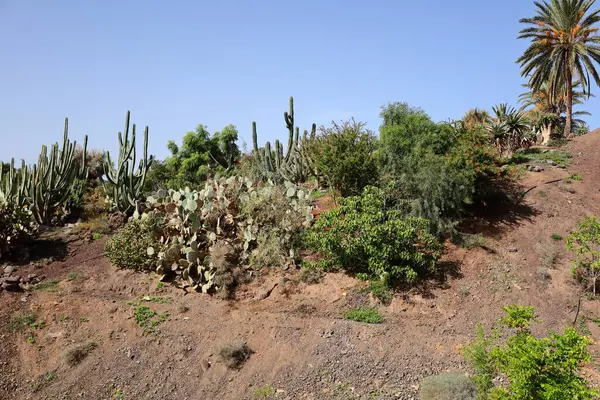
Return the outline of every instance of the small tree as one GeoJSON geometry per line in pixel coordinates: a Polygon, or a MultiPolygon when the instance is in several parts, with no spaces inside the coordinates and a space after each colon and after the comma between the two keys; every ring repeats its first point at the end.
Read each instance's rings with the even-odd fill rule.
{"type": "Polygon", "coordinates": [[[594,295],[596,295],[596,291],[597,281],[600,276],[600,222],[594,217],[587,216],[584,220],[578,223],[579,230],[572,233],[566,240],[566,245],[569,250],[575,253],[574,267],[573,271],[574,275],[582,280],[590,286],[594,295]]]}
{"type": "Polygon", "coordinates": [[[580,374],[582,364],[591,360],[587,347],[592,343],[590,339],[577,333],[573,328],[567,328],[563,334],[551,333],[549,337],[537,338],[532,335],[529,326],[536,318],[533,307],[512,306],[503,307],[507,315],[499,321],[504,334],[497,328],[491,336],[486,336],[482,327],[478,326],[477,338],[465,351],[465,357],[472,362],[476,373],[473,379],[477,385],[477,400],[564,399],[594,400],[598,394],[580,374]],[[494,387],[493,378],[499,375],[506,377],[507,384],[494,387]]]}

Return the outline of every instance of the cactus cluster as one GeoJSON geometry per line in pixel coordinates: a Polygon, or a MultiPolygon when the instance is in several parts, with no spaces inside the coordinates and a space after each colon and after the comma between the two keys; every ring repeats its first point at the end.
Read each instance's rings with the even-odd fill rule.
{"type": "Polygon", "coordinates": [[[8,172],[3,175],[0,170],[0,190],[5,198],[9,201],[20,206],[28,206],[33,212],[38,223],[49,223],[56,210],[66,199],[73,181],[78,178],[85,179],[88,173],[86,162],[87,136],[85,136],[81,162],[77,165],[75,155],[76,141],[71,142],[68,137],[68,119],[65,118],[63,141],[61,148],[58,143],[53,144],[48,153],[47,146],[43,146],[37,163],[29,168],[23,160],[20,169],[15,169],[12,159],[8,172]]]}
{"type": "MultiPolygon", "coordinates": [[[[274,150],[271,146],[271,143],[267,141],[263,148],[259,148],[258,144],[256,122],[252,122],[253,154],[257,169],[265,180],[270,180],[280,183],[285,181],[289,181],[297,184],[306,180],[311,173],[309,160],[302,148],[302,142],[308,139],[309,133],[305,130],[302,139],[300,136],[300,132],[299,128],[295,126],[293,97],[290,97],[289,106],[289,112],[284,112],[284,118],[288,132],[288,142],[286,150],[284,154],[283,144],[276,140],[274,150]]],[[[316,125],[313,122],[310,137],[314,137],[316,133],[316,125]]]]}
{"type": "MultiPolygon", "coordinates": [[[[207,182],[202,190],[159,190],[155,196],[149,196],[146,202],[149,209],[138,217],[155,228],[159,233],[161,246],[148,248],[148,255],[158,255],[157,273],[165,279],[176,278],[182,287],[191,287],[197,291],[208,292],[219,288],[214,279],[216,271],[211,260],[211,248],[219,241],[225,241],[236,249],[237,254],[242,262],[248,259],[250,253],[255,246],[257,235],[263,227],[258,219],[240,213],[244,205],[260,197],[269,196],[274,185],[268,184],[257,187],[248,179],[241,177],[229,177],[207,182]]],[[[310,193],[288,182],[286,192],[290,211],[301,212],[306,216],[306,224],[310,223],[313,217],[309,203],[310,193]]]]}
{"type": "Polygon", "coordinates": [[[104,169],[107,181],[103,183],[107,195],[113,206],[117,211],[126,213],[135,207],[137,212],[139,212],[139,201],[141,200],[142,190],[148,170],[153,162],[153,158],[148,156],[148,126],[145,127],[144,134],[143,157],[139,161],[139,165],[136,166],[136,125],[133,124],[130,138],[130,112],[127,111],[125,124],[124,135],[120,132],[118,133],[119,147],[119,155],[116,166],[113,163],[110,154],[107,150],[104,162],[104,169]]]}

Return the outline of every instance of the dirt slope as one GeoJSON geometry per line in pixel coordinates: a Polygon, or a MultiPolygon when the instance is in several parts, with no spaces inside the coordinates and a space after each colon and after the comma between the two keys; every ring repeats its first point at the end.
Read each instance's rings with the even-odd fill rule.
{"type": "MultiPolygon", "coordinates": [[[[600,133],[574,139],[566,148],[574,156],[567,171],[546,164],[544,173],[527,173],[522,182],[523,192],[531,188],[520,207],[498,213],[498,218],[475,226],[487,236],[487,249],[466,250],[449,245],[443,265],[447,270],[447,279],[396,295],[390,307],[379,307],[386,320],[380,325],[366,325],[344,320],[343,313],[351,306],[374,301],[349,289],[362,284],[342,274],[328,274],[321,285],[294,284],[296,271],[287,272],[287,283],[280,276],[262,277],[240,292],[238,301],[226,301],[199,294],[185,294],[171,287],[157,288],[156,277],[114,269],[102,255],[105,238],[89,244],[76,240],[68,244],[69,256],[44,267],[19,266],[16,272],[21,275],[33,272],[61,282],[45,291],[0,294],[0,399],[254,399],[258,389],[274,388],[276,399],[416,399],[420,378],[447,370],[469,372],[458,350],[473,338],[475,324],[481,321],[488,326],[500,315],[502,305],[517,303],[535,306],[542,322],[536,329],[537,333],[559,330],[573,322],[581,290],[569,277],[570,257],[564,249],[564,242],[551,240],[551,233],[566,235],[584,215],[600,215],[600,133]],[[134,305],[127,304],[146,295],[171,299],[168,303],[142,302],[157,313],[169,312],[158,333],[144,334],[133,318],[134,305]],[[240,370],[228,370],[218,359],[218,346],[241,339],[255,352],[240,370]],[[28,343],[26,334],[8,332],[9,320],[17,313],[35,312],[46,326],[35,330],[35,343],[28,343]],[[93,342],[96,346],[78,365],[68,365],[68,350],[93,342]],[[544,183],[568,177],[572,173],[582,177],[582,181],[544,183]],[[276,284],[269,297],[261,299],[276,284]]],[[[600,337],[600,328],[590,320],[600,317],[599,302],[583,300],[580,317],[595,339],[600,337]]],[[[592,365],[586,370],[595,384],[600,381],[592,365]]]]}

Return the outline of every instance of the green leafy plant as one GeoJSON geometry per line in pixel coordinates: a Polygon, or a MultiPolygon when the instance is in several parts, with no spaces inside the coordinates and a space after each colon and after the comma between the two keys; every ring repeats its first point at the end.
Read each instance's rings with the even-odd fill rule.
{"type": "Polygon", "coordinates": [[[393,298],[393,294],[392,290],[390,290],[388,282],[381,280],[373,280],[369,282],[368,289],[375,298],[379,300],[382,304],[386,305],[390,304],[393,298]]]}
{"type": "Polygon", "coordinates": [[[308,244],[322,256],[321,265],[327,268],[340,267],[352,272],[364,272],[392,283],[396,281],[413,282],[420,276],[435,269],[435,263],[441,250],[440,244],[428,231],[428,221],[420,218],[408,218],[400,211],[386,208],[383,190],[373,187],[367,187],[361,196],[350,197],[341,199],[339,207],[323,213],[316,221],[306,238],[308,244]]]}
{"type": "Polygon", "coordinates": [[[30,242],[37,228],[33,218],[33,213],[27,208],[18,206],[17,204],[9,202],[0,192],[0,259],[5,258],[10,255],[17,255],[23,246],[30,242]]]}
{"type": "Polygon", "coordinates": [[[582,179],[582,177],[580,175],[576,174],[571,174],[568,179],[575,181],[581,181],[582,179]]]}
{"type": "Polygon", "coordinates": [[[153,228],[143,221],[134,219],[129,222],[116,234],[109,239],[105,247],[105,253],[113,265],[121,268],[137,270],[154,270],[156,263],[156,254],[148,254],[148,248],[156,245],[155,233],[153,228]]]}
{"type": "Polygon", "coordinates": [[[184,136],[181,146],[177,146],[174,141],[169,141],[168,146],[171,155],[165,159],[164,163],[153,166],[150,171],[148,179],[152,180],[149,184],[155,191],[159,189],[170,188],[174,189],[188,187],[193,188],[202,187],[207,179],[212,175],[226,176],[232,172],[241,155],[240,151],[236,143],[238,139],[238,129],[231,124],[211,135],[205,125],[199,124],[194,131],[190,131],[184,136]]]}
{"type": "Polygon", "coordinates": [[[147,306],[143,305],[139,305],[135,307],[133,315],[134,320],[139,326],[143,328],[145,333],[155,333],[159,332],[158,327],[161,323],[165,321],[170,316],[169,312],[160,313],[160,314],[152,310],[147,306]]]}
{"type": "Polygon", "coordinates": [[[353,321],[366,323],[371,324],[378,324],[383,322],[383,317],[376,308],[368,307],[359,307],[348,311],[344,314],[344,318],[348,319],[353,321]]]}
{"type": "Polygon", "coordinates": [[[576,279],[586,284],[592,291],[595,297],[596,294],[597,280],[600,275],[600,222],[594,217],[587,216],[584,220],[580,221],[578,225],[579,230],[571,233],[566,240],[567,249],[573,252],[575,256],[573,273],[576,279]]]}
{"type": "Polygon", "coordinates": [[[462,400],[475,400],[476,389],[472,380],[463,374],[455,373],[441,373],[443,374],[426,377],[420,384],[420,400],[439,400],[443,399],[462,400]]]}
{"type": "Polygon", "coordinates": [[[333,122],[330,128],[321,127],[318,134],[305,141],[303,149],[306,153],[312,168],[320,178],[319,180],[345,197],[360,194],[365,186],[375,184],[378,179],[378,169],[374,153],[376,146],[376,138],[373,132],[364,128],[366,124],[352,120],[344,121],[339,124],[333,122]]]}
{"type": "Polygon", "coordinates": [[[509,306],[504,308],[507,315],[499,322],[504,331],[497,328],[491,336],[487,336],[480,325],[477,329],[477,337],[469,347],[465,348],[465,356],[473,365],[476,373],[473,379],[477,387],[477,399],[594,399],[599,393],[588,384],[580,374],[582,364],[591,360],[587,347],[591,343],[590,339],[580,335],[572,328],[567,328],[563,334],[551,333],[549,337],[539,338],[532,336],[529,325],[536,320],[533,307],[509,306]],[[508,384],[494,387],[493,379],[500,374],[506,378],[508,384]]]}

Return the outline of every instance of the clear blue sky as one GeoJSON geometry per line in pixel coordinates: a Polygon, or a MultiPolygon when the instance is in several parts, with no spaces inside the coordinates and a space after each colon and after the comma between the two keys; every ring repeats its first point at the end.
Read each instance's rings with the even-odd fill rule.
{"type": "MultiPolygon", "coordinates": [[[[378,130],[380,105],[394,101],[406,101],[425,110],[436,120],[459,117],[471,107],[489,108],[500,102],[514,103],[522,88],[518,65],[514,62],[528,43],[517,40],[519,18],[533,15],[533,1],[432,0],[428,1],[367,0],[308,0],[288,2],[271,0],[168,1],[160,0],[0,0],[0,160],[25,158],[29,163],[36,159],[41,145],[53,143],[61,138],[64,117],[69,116],[72,137],[80,141],[88,133],[89,147],[116,150],[116,133],[122,129],[126,110],[132,110],[132,120],[139,126],[150,125],[150,151],[161,158],[167,155],[166,144],[171,138],[179,142],[184,134],[202,122],[213,132],[231,123],[237,126],[241,137],[251,148],[251,121],[257,120],[260,142],[285,137],[283,116],[290,94],[295,97],[297,124],[305,130],[314,120],[318,125],[352,117],[366,122],[371,129],[378,130]]],[[[600,101],[594,98],[585,106],[589,111],[600,110],[600,101]]],[[[593,128],[600,126],[600,112],[587,119],[593,128]]]]}

